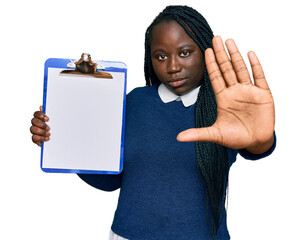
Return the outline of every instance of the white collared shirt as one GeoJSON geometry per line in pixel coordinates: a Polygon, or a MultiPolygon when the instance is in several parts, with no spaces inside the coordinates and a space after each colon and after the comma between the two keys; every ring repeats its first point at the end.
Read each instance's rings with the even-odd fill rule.
{"type": "Polygon", "coordinates": [[[196,102],[200,87],[200,86],[187,93],[183,95],[179,96],[170,91],[163,83],[161,83],[158,88],[158,93],[161,99],[164,103],[166,103],[174,101],[182,101],[182,102],[185,107],[188,107],[192,105],[196,102]]]}

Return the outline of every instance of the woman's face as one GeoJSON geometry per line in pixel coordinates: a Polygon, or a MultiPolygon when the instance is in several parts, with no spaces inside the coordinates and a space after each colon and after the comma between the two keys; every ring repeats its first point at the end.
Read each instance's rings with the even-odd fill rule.
{"type": "Polygon", "coordinates": [[[155,72],[160,81],[165,84],[169,90],[178,95],[182,95],[190,91],[199,86],[203,78],[205,65],[204,54],[194,41],[176,21],[170,20],[172,21],[164,21],[154,26],[151,35],[151,44],[150,42],[152,64],[155,72]]]}

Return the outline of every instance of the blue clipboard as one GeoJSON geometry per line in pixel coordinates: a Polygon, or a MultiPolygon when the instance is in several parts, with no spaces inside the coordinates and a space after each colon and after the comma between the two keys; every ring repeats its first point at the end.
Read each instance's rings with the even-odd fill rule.
{"type": "Polygon", "coordinates": [[[70,69],[76,61],[69,59],[51,58],[45,61],[44,79],[43,100],[43,112],[50,118],[49,123],[51,136],[49,141],[42,143],[41,150],[41,168],[44,172],[59,173],[104,174],[119,174],[123,168],[125,117],[126,95],[127,69],[126,65],[122,62],[106,61],[98,61],[97,65],[104,70],[97,70],[97,72],[101,71],[106,72],[112,75],[113,79],[99,78],[84,74],[82,75],[62,74],[62,72],[70,69]]]}

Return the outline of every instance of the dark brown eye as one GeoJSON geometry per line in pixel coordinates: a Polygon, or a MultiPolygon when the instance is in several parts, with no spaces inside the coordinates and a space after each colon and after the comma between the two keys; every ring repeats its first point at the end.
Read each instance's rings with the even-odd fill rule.
{"type": "Polygon", "coordinates": [[[181,52],[180,56],[182,57],[186,57],[190,55],[190,51],[186,50],[185,50],[181,52]]]}
{"type": "Polygon", "coordinates": [[[164,60],[168,59],[166,58],[168,57],[164,54],[160,54],[159,56],[158,54],[158,59],[163,61],[164,60]]]}

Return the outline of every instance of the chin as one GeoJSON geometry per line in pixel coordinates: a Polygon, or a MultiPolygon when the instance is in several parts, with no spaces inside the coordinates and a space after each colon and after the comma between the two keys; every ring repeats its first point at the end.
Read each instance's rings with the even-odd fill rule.
{"type": "Polygon", "coordinates": [[[179,88],[175,88],[173,91],[176,95],[180,95],[178,96],[184,95],[193,90],[194,88],[193,89],[189,89],[188,87],[188,89],[183,87],[181,88],[180,86],[179,88]]]}

